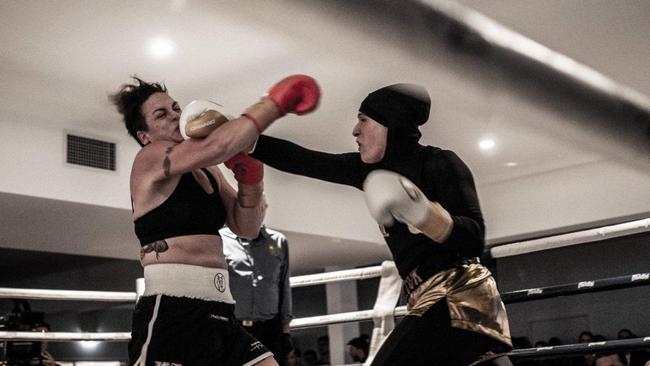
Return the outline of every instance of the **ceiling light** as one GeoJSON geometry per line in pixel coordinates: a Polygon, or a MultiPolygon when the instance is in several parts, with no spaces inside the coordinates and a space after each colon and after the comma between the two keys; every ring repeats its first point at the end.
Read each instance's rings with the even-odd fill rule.
{"type": "Polygon", "coordinates": [[[173,46],[171,42],[164,38],[157,38],[150,41],[149,49],[151,54],[155,58],[163,58],[169,56],[173,50],[173,46]]]}
{"type": "Polygon", "coordinates": [[[92,350],[96,348],[99,344],[101,342],[97,341],[80,341],[80,343],[81,347],[87,350],[92,350]]]}
{"type": "Polygon", "coordinates": [[[484,150],[488,150],[494,148],[495,146],[495,141],[491,139],[484,139],[480,141],[479,144],[480,149],[484,150]]]}
{"type": "Polygon", "coordinates": [[[518,163],[516,162],[508,162],[504,165],[508,167],[513,167],[518,165],[518,163]]]}

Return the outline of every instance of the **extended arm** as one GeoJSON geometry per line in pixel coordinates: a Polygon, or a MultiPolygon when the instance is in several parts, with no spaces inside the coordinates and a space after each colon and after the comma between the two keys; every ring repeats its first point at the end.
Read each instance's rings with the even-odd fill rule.
{"type": "MultiPolygon", "coordinates": [[[[229,159],[253,144],[255,138],[275,120],[287,113],[305,114],[317,108],[320,92],[318,86],[312,78],[302,75],[295,75],[282,80],[271,88],[266,96],[257,103],[248,108],[241,117],[216,123],[211,131],[203,138],[191,138],[178,143],[164,141],[152,143],[142,149],[136,158],[134,168],[140,171],[146,171],[152,182],[160,181],[175,175],[180,175],[199,168],[216,165],[229,159]]],[[[191,126],[195,118],[205,118],[208,122],[212,117],[207,117],[210,107],[199,107],[191,102],[181,116],[183,127],[191,126]]]]}
{"type": "Polygon", "coordinates": [[[251,156],[276,169],[289,173],[340,184],[350,185],[360,189],[365,176],[362,164],[355,153],[333,154],[310,150],[290,142],[269,136],[261,135],[251,156]]]}

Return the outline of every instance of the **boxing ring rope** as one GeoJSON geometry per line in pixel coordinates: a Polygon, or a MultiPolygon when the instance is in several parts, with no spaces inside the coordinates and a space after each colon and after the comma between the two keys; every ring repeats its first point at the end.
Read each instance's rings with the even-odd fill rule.
{"type": "MultiPolygon", "coordinates": [[[[553,297],[619,289],[650,285],[650,273],[639,273],[622,276],[522,290],[501,293],[505,304],[529,301],[553,297]]],[[[62,300],[78,301],[127,302],[135,302],[138,293],[126,292],[81,291],[25,289],[0,288],[0,298],[13,299],[62,300]]],[[[589,353],[613,350],[624,350],[638,348],[650,348],[650,337],[611,341],[513,350],[509,355],[514,358],[537,358],[589,353]]],[[[85,341],[125,342],[130,340],[130,332],[76,332],[32,332],[0,331],[0,340],[41,341],[85,341]]],[[[359,269],[292,277],[290,281],[292,287],[301,287],[311,285],[380,277],[382,276],[382,266],[392,268],[393,262],[386,262],[381,266],[376,266],[359,269]]],[[[334,324],[372,320],[377,318],[376,309],[358,311],[292,319],[291,328],[296,329],[324,326],[334,324]]],[[[398,317],[406,315],[407,311],[405,305],[392,308],[390,316],[398,317]]],[[[390,272],[389,276],[397,276],[396,272],[390,272]]]]}
{"type": "MultiPolygon", "coordinates": [[[[373,320],[374,325],[370,351],[371,358],[393,328],[395,318],[406,315],[407,311],[405,306],[397,306],[401,288],[401,280],[393,262],[387,261],[378,266],[291,277],[290,284],[292,288],[374,278],[380,277],[378,295],[373,309],[292,319],[291,329],[298,329],[369,320],[373,320]]],[[[650,231],[650,218],[631,222],[529,241],[498,246],[490,249],[492,256],[497,258],[601,240],[650,231]]],[[[628,275],[566,284],[520,290],[502,293],[504,303],[516,303],[554,297],[650,285],[650,273],[637,273],[628,275]]],[[[134,303],[144,291],[144,280],[141,278],[136,281],[136,292],[80,291],[32,289],[0,288],[0,298],[13,299],[87,301],[126,303],[134,303]]],[[[509,355],[512,359],[527,358],[546,358],[608,351],[650,348],[650,337],[631,339],[512,350],[509,355]]],[[[130,340],[130,332],[116,332],[112,333],[100,332],[32,332],[0,331],[0,340],[65,342],[66,341],[90,341],[125,342],[130,340]]]]}
{"type": "Polygon", "coordinates": [[[581,282],[530,289],[519,290],[510,292],[502,293],[502,301],[507,304],[547,298],[561,296],[597,292],[648,285],[650,284],[650,273],[638,273],[635,274],[581,282]]]}
{"type": "Polygon", "coordinates": [[[382,266],[373,266],[358,269],[346,270],[333,272],[299,276],[291,277],[290,280],[290,284],[291,288],[303,287],[308,286],[339,282],[351,280],[359,280],[380,277],[382,273],[382,266]]]}
{"type": "MultiPolygon", "coordinates": [[[[507,304],[561,296],[604,291],[650,285],[650,272],[646,272],[608,278],[577,282],[573,283],[505,292],[501,294],[503,302],[507,304]]],[[[0,287],[0,299],[66,300],[71,301],[93,301],[127,303],[135,301],[137,293],[128,292],[80,291],[31,289],[20,289],[0,287]]],[[[358,311],[294,319],[291,324],[292,328],[303,328],[319,326],[328,324],[370,320],[371,310],[358,311]]],[[[381,266],[367,267],[370,271],[362,271],[367,269],[338,271],[343,275],[338,277],[337,272],[326,273],[327,279],[315,282],[318,284],[379,277],[381,266]],[[362,274],[360,278],[350,277],[351,272],[362,274]]],[[[307,286],[302,278],[319,277],[319,273],[314,275],[291,277],[291,288],[307,286]]],[[[406,306],[400,306],[395,308],[394,316],[404,315],[406,311],[406,306]]]]}
{"type": "Polygon", "coordinates": [[[640,338],[585,343],[543,347],[520,349],[515,349],[508,354],[511,359],[540,358],[548,358],[596,353],[603,352],[616,352],[627,351],[650,348],[650,337],[642,337],[640,338]]]}
{"type": "Polygon", "coordinates": [[[51,300],[84,301],[113,302],[135,302],[137,297],[137,292],[119,292],[97,291],[82,291],[60,290],[32,289],[24,289],[4,288],[0,287],[0,298],[13,299],[51,300]]]}
{"type": "Polygon", "coordinates": [[[650,218],[649,218],[607,226],[549,237],[500,245],[491,248],[490,252],[493,259],[519,255],[534,252],[581,244],[635,234],[650,231],[650,218]]]}
{"type": "Polygon", "coordinates": [[[42,341],[57,342],[80,341],[91,341],[114,342],[126,342],[130,341],[131,336],[130,332],[40,332],[18,331],[2,331],[0,334],[0,340],[23,341],[42,341]]]}

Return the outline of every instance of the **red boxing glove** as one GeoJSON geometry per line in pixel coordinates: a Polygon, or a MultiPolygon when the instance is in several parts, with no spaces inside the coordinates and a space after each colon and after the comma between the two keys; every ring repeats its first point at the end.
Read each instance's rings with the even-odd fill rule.
{"type": "Polygon", "coordinates": [[[293,113],[300,115],[313,111],[318,105],[320,97],[320,90],[318,85],[314,79],[306,75],[292,75],[282,80],[272,87],[268,93],[269,97],[275,104],[279,110],[283,115],[287,113],[293,113]]]}
{"type": "Polygon", "coordinates": [[[239,153],[224,163],[228,169],[233,171],[235,179],[240,183],[247,185],[255,185],[261,182],[263,178],[263,165],[261,162],[242,153],[239,153]]]}

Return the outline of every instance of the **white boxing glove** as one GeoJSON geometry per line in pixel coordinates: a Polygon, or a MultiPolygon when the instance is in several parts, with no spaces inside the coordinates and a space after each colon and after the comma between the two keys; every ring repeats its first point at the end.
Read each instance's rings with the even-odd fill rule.
{"type": "Polygon", "coordinates": [[[429,201],[420,189],[408,179],[394,172],[383,170],[375,170],[370,173],[364,182],[363,187],[365,194],[365,199],[370,213],[379,224],[386,226],[391,226],[395,219],[408,225],[410,231],[415,234],[422,232],[436,242],[444,242],[449,236],[453,228],[453,221],[449,212],[438,203],[429,201]]]}
{"type": "Polygon", "coordinates": [[[224,107],[216,103],[205,100],[196,100],[189,103],[182,111],[179,122],[179,129],[184,139],[195,138],[204,138],[215,129],[232,118],[223,111],[224,107]]]}
{"type": "Polygon", "coordinates": [[[363,187],[365,194],[365,199],[370,213],[377,222],[382,225],[389,226],[393,224],[393,218],[403,223],[417,227],[426,220],[431,203],[418,187],[413,184],[410,180],[396,173],[385,170],[375,170],[370,173],[364,182],[363,187]]]}

